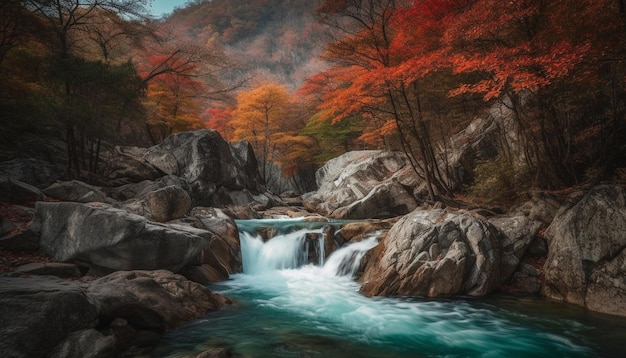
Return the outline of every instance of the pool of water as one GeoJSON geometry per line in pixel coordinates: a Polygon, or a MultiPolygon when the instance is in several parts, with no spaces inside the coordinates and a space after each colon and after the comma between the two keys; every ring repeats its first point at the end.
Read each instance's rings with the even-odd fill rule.
{"type": "MultiPolygon", "coordinates": [[[[260,240],[249,235],[241,235],[245,273],[232,276],[228,281],[212,285],[211,289],[236,300],[236,304],[185,325],[165,335],[160,345],[150,353],[151,357],[188,357],[210,348],[227,347],[243,357],[542,357],[626,357],[626,319],[588,312],[579,307],[547,301],[535,296],[496,295],[485,298],[458,297],[453,299],[367,298],[358,293],[359,284],[352,280],[352,275],[362,254],[378,243],[372,238],[337,251],[326,260],[324,266],[303,265],[289,256],[303,255],[297,245],[260,240]]],[[[297,233],[278,240],[297,241],[297,233]]]]}

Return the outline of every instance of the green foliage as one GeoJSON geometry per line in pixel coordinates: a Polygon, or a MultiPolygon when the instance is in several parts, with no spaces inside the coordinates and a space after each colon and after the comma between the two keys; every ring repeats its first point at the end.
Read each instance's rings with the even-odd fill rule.
{"type": "Polygon", "coordinates": [[[299,134],[314,138],[318,145],[318,149],[313,156],[316,163],[321,164],[352,149],[353,143],[357,137],[358,138],[362,131],[362,120],[356,116],[333,124],[330,118],[320,121],[321,113],[318,113],[311,118],[299,134]]]}
{"type": "Polygon", "coordinates": [[[492,160],[479,163],[474,170],[474,184],[466,189],[466,194],[470,200],[479,204],[496,205],[501,205],[508,206],[520,199],[525,192],[530,189],[531,181],[526,171],[513,163],[509,159],[501,155],[492,160]]]}

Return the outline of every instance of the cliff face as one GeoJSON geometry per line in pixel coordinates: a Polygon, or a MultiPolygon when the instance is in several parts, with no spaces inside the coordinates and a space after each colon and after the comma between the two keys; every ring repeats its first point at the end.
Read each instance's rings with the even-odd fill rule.
{"type": "Polygon", "coordinates": [[[621,187],[609,185],[595,187],[585,193],[577,193],[569,197],[569,203],[563,206],[544,234],[549,242],[549,253],[544,269],[545,280],[541,292],[546,296],[553,299],[580,305],[595,311],[626,316],[626,191],[621,187]]]}

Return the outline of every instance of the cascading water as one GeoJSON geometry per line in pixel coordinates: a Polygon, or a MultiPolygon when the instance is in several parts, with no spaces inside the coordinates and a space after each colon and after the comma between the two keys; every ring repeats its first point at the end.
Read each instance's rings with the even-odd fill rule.
{"type": "Polygon", "coordinates": [[[294,269],[309,263],[309,258],[312,256],[317,258],[316,263],[323,265],[324,261],[324,240],[322,230],[300,230],[290,233],[277,236],[265,242],[258,236],[254,236],[247,232],[240,232],[240,238],[242,254],[243,270],[245,274],[258,274],[272,270],[287,269],[294,269]]]}
{"type": "MultiPolygon", "coordinates": [[[[216,347],[229,347],[243,357],[501,357],[595,357],[626,356],[621,342],[626,338],[626,321],[588,313],[579,308],[545,301],[534,297],[467,299],[462,298],[431,300],[392,298],[368,298],[358,294],[359,286],[352,278],[363,255],[378,243],[375,237],[342,247],[325,259],[321,224],[301,223],[308,228],[304,231],[296,220],[288,220],[289,229],[276,229],[280,234],[265,242],[255,234],[255,227],[264,222],[246,222],[240,224],[247,229],[240,234],[244,273],[231,276],[230,280],[214,285],[212,289],[236,300],[237,304],[196,321],[166,335],[164,343],[151,353],[152,357],[179,357],[196,354],[203,350],[216,347]],[[318,260],[311,263],[311,249],[318,260]]],[[[280,221],[274,221],[270,225],[281,225],[280,221]]]]}

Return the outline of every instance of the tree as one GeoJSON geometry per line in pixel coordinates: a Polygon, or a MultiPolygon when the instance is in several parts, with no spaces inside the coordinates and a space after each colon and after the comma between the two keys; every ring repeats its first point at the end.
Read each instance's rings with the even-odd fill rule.
{"type": "Polygon", "coordinates": [[[233,113],[231,124],[234,128],[234,140],[246,140],[251,143],[259,160],[262,178],[267,181],[269,174],[269,164],[274,161],[274,153],[276,149],[276,136],[282,132],[282,126],[289,107],[290,95],[285,86],[274,83],[266,83],[258,86],[249,91],[240,92],[237,97],[237,106],[233,113]]]}
{"type": "MultiPolygon", "coordinates": [[[[97,121],[105,117],[83,115],[91,106],[100,101],[102,93],[85,89],[85,85],[108,82],[102,76],[111,75],[113,83],[120,72],[113,68],[83,61],[82,57],[84,32],[92,26],[97,26],[100,21],[100,16],[93,16],[101,13],[110,13],[122,17],[132,18],[143,17],[145,13],[142,0],[23,0],[24,8],[40,19],[44,27],[44,31],[35,37],[47,48],[50,54],[50,74],[48,78],[52,81],[53,94],[60,97],[56,104],[58,119],[64,126],[68,157],[68,175],[80,177],[85,165],[79,152],[90,145],[86,141],[91,141],[86,130],[92,123],[86,123],[92,120],[97,121]],[[69,108],[58,108],[58,103],[69,108]]],[[[130,85],[136,95],[141,92],[141,86],[130,85]]],[[[127,80],[133,82],[133,74],[121,70],[130,76],[127,80]]],[[[135,94],[129,98],[136,98],[135,94]]]]}
{"type": "Polygon", "coordinates": [[[412,3],[389,0],[347,0],[340,2],[326,1],[320,8],[319,13],[335,30],[338,36],[329,46],[324,56],[332,63],[332,68],[312,78],[305,91],[309,93],[317,91],[323,93],[320,109],[335,122],[356,116],[364,118],[372,131],[365,132],[362,138],[372,143],[380,138],[387,148],[404,150],[416,173],[425,180],[431,201],[439,195],[449,194],[451,190],[446,174],[448,169],[435,147],[436,117],[427,113],[425,103],[428,98],[423,94],[425,87],[419,82],[428,72],[425,60],[413,74],[402,73],[402,66],[407,59],[404,51],[400,51],[397,38],[402,32],[398,15],[399,11],[412,3]],[[423,75],[418,71],[427,71],[423,75]]]}
{"type": "Polygon", "coordinates": [[[317,113],[309,119],[304,128],[300,130],[299,134],[312,138],[315,142],[315,145],[309,145],[307,156],[311,157],[317,166],[321,166],[327,161],[344,153],[352,149],[355,145],[355,143],[362,131],[362,125],[363,121],[359,118],[355,117],[332,123],[331,118],[321,119],[324,115],[317,113]]]}
{"type": "Polygon", "coordinates": [[[145,39],[143,47],[136,51],[139,71],[148,88],[146,104],[150,112],[145,126],[147,132],[153,143],[157,143],[172,133],[184,130],[190,130],[205,127],[201,119],[206,107],[232,105],[232,92],[242,86],[248,78],[242,78],[231,81],[222,80],[227,74],[235,69],[235,65],[229,61],[218,43],[211,41],[203,45],[198,45],[184,36],[181,29],[172,29],[163,25],[158,32],[145,39]]]}
{"type": "Polygon", "coordinates": [[[0,68],[8,52],[18,47],[31,39],[35,29],[41,29],[39,22],[33,15],[22,6],[22,0],[5,0],[0,5],[0,68]]]}
{"type": "Polygon", "coordinates": [[[512,99],[528,168],[533,172],[536,183],[550,188],[581,183],[583,174],[588,175],[600,167],[603,174],[612,161],[610,153],[615,150],[617,133],[623,132],[623,99],[624,24],[620,10],[621,2],[611,0],[589,1],[558,0],[552,1],[531,0],[509,3],[480,0],[473,1],[449,23],[443,36],[452,49],[451,66],[456,74],[469,73],[480,75],[480,80],[460,85],[450,94],[479,93],[487,100],[506,96],[512,99]],[[590,152],[588,142],[592,138],[599,150],[590,152]],[[610,117],[602,113],[601,107],[614,108],[610,117]]]}

